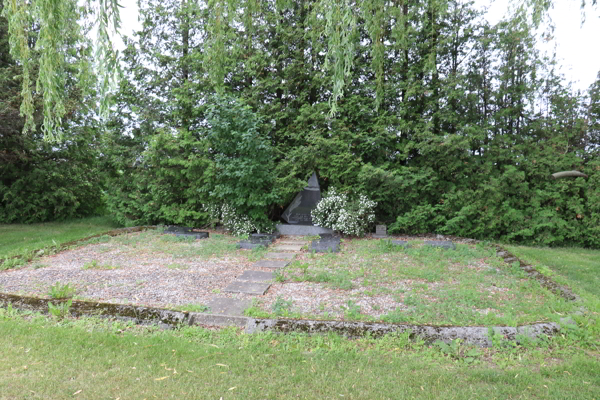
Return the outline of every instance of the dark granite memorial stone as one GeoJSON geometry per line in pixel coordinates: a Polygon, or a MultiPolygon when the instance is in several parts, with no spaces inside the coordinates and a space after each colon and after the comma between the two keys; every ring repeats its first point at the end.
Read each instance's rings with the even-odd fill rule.
{"type": "Polygon", "coordinates": [[[187,227],[172,226],[168,226],[163,232],[169,234],[174,234],[175,236],[192,237],[196,239],[203,239],[209,237],[209,233],[195,228],[187,227]]]}
{"type": "Polygon", "coordinates": [[[437,247],[445,249],[448,249],[455,250],[456,248],[455,244],[451,241],[425,241],[424,244],[428,246],[437,247]]]}
{"type": "Polygon", "coordinates": [[[313,225],[311,212],[317,205],[321,199],[321,195],[320,188],[316,173],[314,172],[308,181],[308,185],[299,193],[296,196],[290,205],[286,209],[282,215],[283,219],[290,224],[303,225],[313,225]]]}
{"type": "Polygon", "coordinates": [[[311,250],[321,253],[326,253],[331,252],[335,253],[339,252],[340,248],[340,244],[341,240],[339,236],[337,236],[330,234],[321,234],[319,240],[314,240],[311,244],[311,250]]]}

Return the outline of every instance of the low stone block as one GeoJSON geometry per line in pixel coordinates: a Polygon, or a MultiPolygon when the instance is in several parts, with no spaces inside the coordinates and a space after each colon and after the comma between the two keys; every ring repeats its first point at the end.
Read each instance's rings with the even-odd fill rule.
{"type": "Polygon", "coordinates": [[[340,238],[337,236],[321,235],[321,239],[312,241],[311,245],[311,249],[319,253],[327,253],[329,252],[336,253],[340,251],[340,238]]]}
{"type": "Polygon", "coordinates": [[[290,253],[273,252],[271,253],[267,253],[264,258],[271,259],[279,259],[290,260],[294,258],[296,254],[290,253]]]}
{"type": "Polygon", "coordinates": [[[449,249],[454,250],[456,249],[456,245],[451,241],[425,241],[424,244],[428,246],[437,247],[445,249],[449,249]]]}
{"type": "Polygon", "coordinates": [[[394,245],[400,246],[405,248],[409,248],[410,246],[410,245],[407,241],[399,240],[391,240],[390,242],[394,245]]]}
{"type": "Polygon", "coordinates": [[[267,282],[273,280],[274,277],[272,272],[256,271],[248,270],[244,271],[242,275],[238,277],[238,280],[242,280],[254,282],[267,282]]]}
{"type": "Polygon", "coordinates": [[[278,269],[286,267],[289,263],[288,261],[268,260],[260,260],[254,264],[254,267],[267,268],[278,269]]]}
{"type": "Polygon", "coordinates": [[[199,230],[195,228],[187,227],[169,226],[164,229],[164,233],[171,234],[176,236],[189,237],[193,237],[196,239],[203,239],[209,237],[209,232],[199,230]]]}
{"type": "Polygon", "coordinates": [[[251,306],[251,300],[247,299],[236,299],[224,297],[212,298],[206,305],[209,307],[209,313],[214,314],[224,315],[231,316],[242,316],[245,309],[251,306]]]}
{"type": "Polygon", "coordinates": [[[241,241],[237,243],[236,247],[239,249],[253,249],[259,247],[268,247],[271,242],[269,241],[259,241],[252,243],[254,242],[248,241],[241,241]]]}
{"type": "Polygon", "coordinates": [[[271,284],[259,282],[239,281],[234,281],[223,290],[226,292],[235,293],[239,293],[255,295],[263,295],[267,291],[271,284]]]}

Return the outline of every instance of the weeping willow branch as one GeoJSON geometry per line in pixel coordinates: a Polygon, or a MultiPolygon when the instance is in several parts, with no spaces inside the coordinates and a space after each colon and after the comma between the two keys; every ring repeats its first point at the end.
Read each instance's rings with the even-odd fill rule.
{"type": "MultiPolygon", "coordinates": [[[[81,28],[77,22],[82,14],[76,0],[6,0],[2,15],[8,19],[10,55],[21,64],[23,70],[20,113],[25,119],[23,134],[36,130],[33,116],[34,112],[31,71],[32,54],[30,44],[35,42],[35,49],[39,56],[39,71],[36,81],[36,91],[42,95],[43,105],[43,118],[42,129],[45,140],[56,141],[61,139],[60,130],[65,112],[65,102],[66,56],[69,50],[68,38],[74,33],[79,35],[81,28]],[[35,36],[34,29],[38,30],[33,42],[28,39],[35,36]]],[[[120,21],[117,0],[86,0],[85,11],[96,15],[98,23],[97,75],[100,79],[100,91],[103,95],[101,110],[108,110],[108,92],[117,85],[116,74],[118,70],[117,54],[114,52],[109,33],[111,29],[116,32],[120,26],[120,21]]],[[[86,71],[85,59],[79,66],[81,71],[86,71]]]]}
{"type": "Polygon", "coordinates": [[[350,0],[341,1],[331,0],[322,0],[316,10],[324,15],[326,22],[324,34],[327,39],[328,47],[326,55],[324,67],[332,73],[332,93],[329,100],[331,117],[337,112],[337,101],[343,96],[345,83],[345,78],[350,75],[354,62],[354,54],[355,44],[357,40],[356,17],[350,0]]]}

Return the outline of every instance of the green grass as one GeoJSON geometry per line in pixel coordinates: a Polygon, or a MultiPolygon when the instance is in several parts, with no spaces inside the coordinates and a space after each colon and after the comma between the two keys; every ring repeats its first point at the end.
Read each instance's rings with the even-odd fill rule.
{"type": "Polygon", "coordinates": [[[0,259],[24,254],[49,247],[58,246],[65,243],[112,230],[118,227],[106,217],[93,217],[63,222],[57,222],[33,224],[0,224],[0,259]]]}
{"type": "Polygon", "coordinates": [[[37,315],[24,315],[5,308],[0,310],[0,393],[1,399],[62,399],[69,398],[102,399],[221,399],[475,399],[598,399],[600,395],[600,364],[597,352],[570,335],[523,346],[499,346],[489,349],[477,349],[457,343],[445,347],[410,341],[407,335],[390,336],[380,339],[363,338],[352,341],[332,334],[311,336],[300,334],[279,335],[268,333],[245,335],[234,329],[215,331],[194,327],[183,327],[174,331],[160,331],[153,327],[138,327],[123,322],[89,318],[55,320],[37,315]]]}
{"type": "MultiPolygon", "coordinates": [[[[511,326],[541,321],[557,321],[562,316],[573,313],[580,305],[563,299],[544,288],[536,281],[528,278],[518,266],[510,266],[497,256],[495,247],[483,244],[475,245],[458,244],[456,250],[444,250],[422,245],[422,241],[413,241],[410,248],[394,246],[384,240],[347,240],[343,250],[340,254],[309,255],[303,259],[295,261],[279,275],[277,280],[315,282],[320,283],[326,288],[354,293],[345,295],[353,304],[360,299],[381,295],[392,295],[400,307],[377,318],[386,322],[399,323],[470,325],[507,325],[511,326]]],[[[353,320],[363,320],[371,318],[361,313],[360,307],[354,305],[337,311],[337,317],[353,320]]],[[[330,318],[330,314],[323,312],[322,318],[330,318]]]]}
{"type": "Polygon", "coordinates": [[[518,246],[505,246],[505,248],[518,257],[539,269],[547,268],[565,279],[575,292],[585,291],[595,296],[600,297],[600,250],[596,250],[576,248],[538,248],[518,246]]]}

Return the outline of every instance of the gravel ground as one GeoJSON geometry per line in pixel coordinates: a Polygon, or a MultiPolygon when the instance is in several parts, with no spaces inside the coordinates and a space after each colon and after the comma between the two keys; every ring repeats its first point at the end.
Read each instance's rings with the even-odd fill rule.
{"type": "MultiPolygon", "coordinates": [[[[164,243],[158,233],[147,233],[145,237],[138,233],[127,235],[127,241],[111,240],[106,243],[91,244],[54,255],[43,257],[22,268],[0,272],[0,292],[43,297],[47,297],[50,287],[58,282],[64,284],[68,283],[77,289],[76,298],[112,303],[133,304],[157,307],[169,307],[192,304],[204,305],[213,297],[258,298],[262,310],[271,310],[278,297],[293,302],[292,311],[308,315],[340,318],[354,304],[359,307],[362,314],[378,317],[396,309],[406,309],[401,296],[382,293],[365,296],[359,282],[354,282],[355,289],[348,290],[332,289],[321,283],[301,282],[274,282],[264,296],[224,293],[223,289],[247,270],[273,271],[269,269],[253,267],[254,262],[248,259],[249,250],[233,250],[216,257],[183,257],[171,248],[167,252],[156,250],[156,243],[164,243]],[[97,267],[89,267],[94,262],[97,267]]],[[[399,281],[389,285],[390,290],[409,289],[413,281],[399,281]]],[[[206,241],[199,240],[192,243],[176,243],[171,246],[187,246],[187,250],[206,245],[206,241]]],[[[308,253],[304,250],[297,252],[299,260],[305,259],[308,253]]],[[[393,239],[411,240],[424,238],[406,236],[393,239]]],[[[292,239],[283,237],[275,243],[292,239]]]]}

